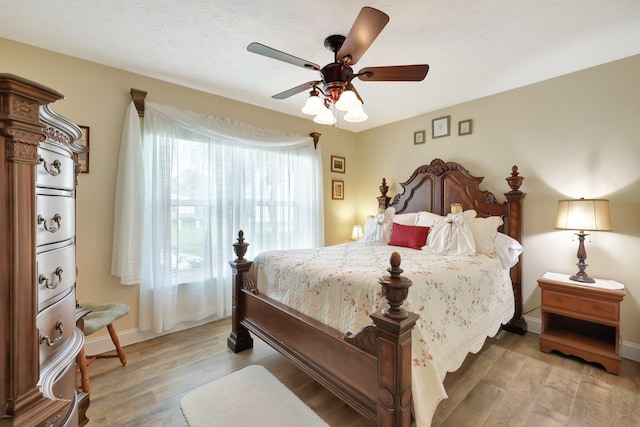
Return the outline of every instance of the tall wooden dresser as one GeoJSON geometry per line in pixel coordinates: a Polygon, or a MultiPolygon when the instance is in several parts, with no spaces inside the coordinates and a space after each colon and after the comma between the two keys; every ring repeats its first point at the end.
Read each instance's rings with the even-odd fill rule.
{"type": "Polygon", "coordinates": [[[49,104],[63,98],[62,94],[34,82],[9,74],[0,74],[0,139],[2,143],[0,179],[0,406],[0,426],[78,426],[84,419],[79,407],[87,408],[88,397],[76,391],[76,360],[84,342],[83,333],[76,326],[75,195],[77,154],[86,149],[73,143],[82,135],[80,129],[74,124],[51,110],[49,104]]]}

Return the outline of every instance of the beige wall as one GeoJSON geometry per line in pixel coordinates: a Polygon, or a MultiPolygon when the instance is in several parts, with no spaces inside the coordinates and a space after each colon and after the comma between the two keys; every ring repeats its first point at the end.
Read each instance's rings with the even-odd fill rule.
{"type": "MultiPolygon", "coordinates": [[[[435,157],[464,164],[474,175],[485,177],[483,184],[500,198],[508,189],[505,179],[515,163],[525,178],[522,189],[526,193],[524,215],[524,292],[525,312],[538,307],[541,301],[536,279],[547,271],[573,274],[576,270],[577,242],[570,231],[554,231],[557,200],[565,198],[609,198],[613,232],[594,232],[586,244],[588,272],[593,277],[614,279],[626,285],[626,296],[622,304],[622,335],[624,340],[640,345],[640,286],[635,265],[640,254],[640,81],[640,55],[630,58],[455,106],[364,132],[358,133],[358,221],[363,222],[366,214],[375,213],[377,189],[382,177],[387,177],[393,196],[400,188],[398,182],[408,179],[417,166],[428,163],[435,157]],[[432,140],[430,129],[432,118],[451,115],[452,136],[432,140]],[[457,121],[473,118],[473,135],[457,136],[457,121]],[[413,131],[427,129],[427,143],[422,145],[413,145],[413,131]]],[[[539,317],[539,311],[535,310],[529,316],[539,317]]]]}
{"type": "Polygon", "coordinates": [[[386,177],[392,188],[392,196],[398,189],[398,182],[407,179],[415,168],[437,157],[462,163],[474,174],[484,176],[486,188],[508,191],[504,179],[516,163],[525,178],[522,190],[529,194],[525,200],[524,257],[525,309],[533,309],[540,304],[535,279],[546,271],[574,273],[577,245],[569,231],[553,231],[556,200],[567,197],[600,197],[610,199],[614,232],[593,233],[591,243],[587,243],[588,271],[592,276],[615,279],[628,286],[622,308],[622,335],[625,340],[640,344],[640,284],[635,278],[633,266],[640,251],[640,143],[637,130],[640,116],[640,56],[627,59],[355,134],[175,85],[1,39],[2,72],[13,73],[42,83],[65,94],[67,98],[54,104],[53,109],[79,124],[91,127],[91,172],[80,176],[78,191],[78,294],[80,301],[104,302],[121,301],[132,306],[132,314],[119,321],[118,329],[128,329],[137,326],[137,286],[119,286],[118,279],[110,275],[115,180],[122,122],[131,87],[148,91],[148,100],[297,134],[322,133],[320,141],[325,167],[325,244],[334,244],[347,241],[353,223],[363,223],[366,215],[376,212],[377,189],[382,177],[386,177]],[[451,114],[453,136],[436,140],[430,138],[431,118],[451,114]],[[332,201],[330,194],[331,179],[345,179],[345,201],[332,201]],[[346,174],[332,174],[328,168],[331,154],[346,157],[346,174]],[[473,135],[457,137],[457,121],[469,118],[474,120],[473,135]],[[413,131],[427,129],[427,144],[413,146],[413,131]]]}

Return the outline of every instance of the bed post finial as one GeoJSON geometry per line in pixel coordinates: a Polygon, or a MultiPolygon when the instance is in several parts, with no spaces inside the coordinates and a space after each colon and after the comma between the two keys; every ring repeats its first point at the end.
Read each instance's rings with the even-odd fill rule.
{"type": "Polygon", "coordinates": [[[506,179],[509,185],[513,192],[522,193],[518,190],[522,184],[524,177],[520,176],[519,177],[519,173],[517,165],[512,166],[512,171],[511,176],[507,177],[506,179]]]}
{"type": "Polygon", "coordinates": [[[413,285],[411,281],[400,274],[404,271],[400,268],[401,258],[398,252],[393,252],[390,257],[391,268],[387,269],[390,275],[381,277],[377,282],[382,285],[382,292],[389,306],[390,307],[382,309],[382,315],[388,317],[395,319],[407,319],[408,313],[401,307],[408,295],[408,288],[413,285]]]}
{"type": "Polygon", "coordinates": [[[384,212],[389,205],[390,199],[391,199],[387,194],[389,187],[386,182],[386,180],[383,176],[381,186],[379,186],[379,190],[381,194],[381,196],[377,197],[378,202],[379,204],[378,209],[379,213],[380,213],[384,212]]]}
{"type": "Polygon", "coordinates": [[[246,254],[249,244],[244,241],[244,234],[243,230],[240,230],[238,234],[238,238],[236,243],[233,244],[234,250],[235,253],[237,257],[235,261],[237,262],[241,261],[245,261],[244,256],[246,254]]]}

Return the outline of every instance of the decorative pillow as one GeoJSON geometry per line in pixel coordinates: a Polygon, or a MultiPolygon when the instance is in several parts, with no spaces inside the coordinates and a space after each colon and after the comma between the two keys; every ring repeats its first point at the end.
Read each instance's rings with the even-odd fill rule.
{"type": "Polygon", "coordinates": [[[376,215],[369,215],[366,220],[363,232],[363,236],[359,241],[367,244],[382,243],[387,244],[390,238],[393,219],[395,215],[395,209],[392,206],[383,213],[376,215]]]}
{"type": "Polygon", "coordinates": [[[418,215],[418,213],[409,213],[405,214],[395,214],[393,218],[393,223],[396,223],[404,225],[412,225],[410,226],[416,225],[416,219],[418,215]]]}
{"type": "Polygon", "coordinates": [[[376,243],[377,225],[377,221],[376,216],[372,215],[368,215],[366,219],[364,226],[362,238],[358,241],[368,244],[376,243]]]}
{"type": "Polygon", "coordinates": [[[415,225],[420,226],[431,227],[436,221],[440,221],[446,217],[433,213],[425,211],[420,211],[417,215],[415,225]]]}
{"type": "Polygon", "coordinates": [[[500,259],[504,268],[508,269],[517,264],[520,255],[523,251],[523,248],[518,241],[505,234],[498,232],[494,241],[494,245],[496,253],[500,259]]]}
{"type": "Polygon", "coordinates": [[[488,254],[495,254],[494,241],[496,237],[498,228],[503,224],[502,218],[497,216],[492,216],[485,218],[474,218],[470,224],[474,239],[475,240],[476,252],[488,254]]]}
{"type": "Polygon", "coordinates": [[[420,249],[425,245],[430,227],[425,227],[409,225],[405,225],[394,222],[392,229],[389,245],[405,247],[416,249],[420,249]]]}
{"type": "Polygon", "coordinates": [[[448,214],[447,217],[436,222],[431,229],[428,235],[428,245],[434,253],[442,255],[472,255],[476,253],[475,243],[470,223],[476,215],[476,211],[471,210],[456,214],[448,214]]]}

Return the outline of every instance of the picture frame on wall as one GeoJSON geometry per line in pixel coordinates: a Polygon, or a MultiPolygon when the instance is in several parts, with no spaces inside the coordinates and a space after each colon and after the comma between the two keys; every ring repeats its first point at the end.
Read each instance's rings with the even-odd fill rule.
{"type": "MultiPolygon", "coordinates": [[[[90,128],[87,126],[79,126],[82,132],[82,133],[79,139],[75,141],[75,144],[89,148],[90,146],[90,128]]],[[[90,164],[89,159],[90,154],[88,150],[87,152],[78,154],[78,162],[80,169],[80,173],[89,173],[89,168],[90,164]]]]}
{"type": "Polygon", "coordinates": [[[336,156],[332,155],[331,158],[331,172],[344,173],[346,172],[346,161],[344,157],[336,156]]]}
{"type": "Polygon", "coordinates": [[[432,136],[434,139],[437,138],[446,137],[450,135],[450,116],[444,116],[432,120],[432,136]]]}
{"type": "Polygon", "coordinates": [[[422,130],[414,132],[414,145],[423,144],[426,142],[426,132],[425,130],[422,130]]]}
{"type": "Polygon", "coordinates": [[[458,124],[458,135],[460,136],[464,135],[468,135],[472,133],[472,119],[468,119],[468,120],[459,121],[458,124]]]}
{"type": "Polygon", "coordinates": [[[342,180],[332,180],[332,200],[344,200],[344,181],[342,180]]]}

